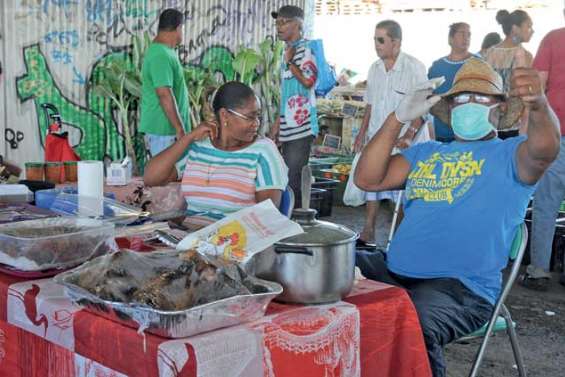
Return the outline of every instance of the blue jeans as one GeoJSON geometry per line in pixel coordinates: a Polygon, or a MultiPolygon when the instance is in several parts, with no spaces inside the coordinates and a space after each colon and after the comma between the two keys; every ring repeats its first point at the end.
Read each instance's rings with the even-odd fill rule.
{"type": "Polygon", "coordinates": [[[383,252],[356,251],[356,264],[360,269],[363,275],[369,279],[380,281],[406,289],[413,303],[418,315],[432,371],[434,377],[444,377],[446,373],[446,367],[444,359],[443,347],[449,343],[473,332],[480,328],[489,320],[494,308],[487,300],[477,295],[461,283],[458,279],[450,278],[418,279],[398,275],[388,270],[383,252]]]}
{"type": "Polygon", "coordinates": [[[561,203],[565,197],[565,137],[562,137],[558,156],[541,178],[536,189],[533,201],[532,224],[532,231],[530,248],[531,266],[549,272],[552,249],[552,245],[555,232],[555,224],[561,203]]]}
{"type": "Polygon", "coordinates": [[[169,136],[158,135],[150,134],[145,134],[145,141],[146,145],[149,149],[152,158],[167,148],[175,142],[176,137],[175,135],[169,136]]]}

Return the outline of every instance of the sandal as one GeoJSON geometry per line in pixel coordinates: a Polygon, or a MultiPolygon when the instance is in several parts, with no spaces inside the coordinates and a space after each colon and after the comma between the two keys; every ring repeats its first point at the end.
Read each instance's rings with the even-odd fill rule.
{"type": "Polygon", "coordinates": [[[520,278],[519,284],[526,288],[538,291],[548,291],[550,284],[550,278],[544,277],[534,278],[527,273],[526,273],[520,278]]]}

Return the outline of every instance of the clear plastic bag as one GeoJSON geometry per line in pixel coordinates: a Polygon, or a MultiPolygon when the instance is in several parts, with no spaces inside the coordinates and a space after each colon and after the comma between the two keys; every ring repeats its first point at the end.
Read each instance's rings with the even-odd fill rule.
{"type": "Polygon", "coordinates": [[[343,196],[343,201],[345,205],[352,206],[359,206],[365,204],[366,200],[366,193],[355,185],[354,180],[355,171],[358,161],[360,157],[361,153],[357,153],[354,158],[352,162],[352,166],[343,196]]]}
{"type": "Polygon", "coordinates": [[[100,220],[81,218],[59,217],[24,221],[0,225],[0,263],[21,271],[42,271],[52,269],[64,269],[73,267],[91,258],[98,256],[116,249],[113,237],[114,233],[114,225],[100,220]]]}
{"type": "Polygon", "coordinates": [[[181,338],[220,328],[255,320],[263,316],[269,302],[282,291],[282,287],[276,283],[262,280],[247,274],[235,263],[204,256],[192,250],[186,252],[170,251],[147,253],[138,253],[126,250],[94,259],[73,270],[57,275],[54,281],[65,286],[67,295],[77,304],[98,315],[164,337],[181,338]]]}

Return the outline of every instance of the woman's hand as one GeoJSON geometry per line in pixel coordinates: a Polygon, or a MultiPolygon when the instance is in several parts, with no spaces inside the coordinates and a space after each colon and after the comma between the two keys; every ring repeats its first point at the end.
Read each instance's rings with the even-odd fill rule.
{"type": "Polygon", "coordinates": [[[284,55],[284,62],[287,64],[291,63],[293,59],[296,52],[296,49],[293,47],[289,47],[285,50],[284,55]]]}
{"type": "Polygon", "coordinates": [[[218,133],[217,131],[218,127],[216,122],[206,121],[201,123],[188,135],[191,136],[194,141],[199,141],[204,139],[208,137],[212,140],[216,138],[218,133]]]}

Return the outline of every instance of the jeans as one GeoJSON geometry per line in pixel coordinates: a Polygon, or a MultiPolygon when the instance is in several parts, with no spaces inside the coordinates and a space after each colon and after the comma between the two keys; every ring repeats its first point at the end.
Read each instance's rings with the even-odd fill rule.
{"type": "Polygon", "coordinates": [[[295,207],[301,207],[301,184],[302,168],[307,165],[313,140],[313,136],[306,136],[308,137],[290,141],[286,141],[282,143],[282,155],[289,170],[289,185],[293,190],[295,198],[295,207]]]}
{"type": "Polygon", "coordinates": [[[532,235],[530,247],[531,266],[532,266],[549,273],[553,239],[555,232],[555,223],[561,203],[565,196],[565,137],[561,137],[560,150],[557,158],[546,171],[539,182],[535,192],[533,201],[532,224],[532,235]]]}
{"type": "Polygon", "coordinates": [[[477,295],[463,285],[458,279],[450,278],[420,279],[406,277],[395,274],[388,270],[383,252],[356,251],[356,263],[364,276],[370,279],[380,281],[406,289],[414,305],[419,318],[431,368],[434,377],[446,377],[446,368],[443,351],[443,347],[449,343],[473,332],[480,328],[489,320],[494,308],[487,300],[477,295]]]}
{"type": "Polygon", "coordinates": [[[174,135],[162,136],[164,135],[145,134],[145,141],[146,145],[149,149],[152,158],[167,148],[175,142],[176,136],[174,135]]]}

